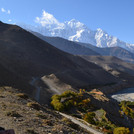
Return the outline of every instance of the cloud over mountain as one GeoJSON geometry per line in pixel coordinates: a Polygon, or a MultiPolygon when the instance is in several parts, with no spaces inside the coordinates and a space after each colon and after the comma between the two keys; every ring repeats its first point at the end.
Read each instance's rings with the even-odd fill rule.
{"type": "Polygon", "coordinates": [[[62,24],[60,23],[59,22],[53,15],[49,13],[44,10],[43,9],[42,16],[40,17],[36,17],[35,22],[40,24],[44,27],[47,25],[58,25],[62,24]]]}
{"type": "MultiPolygon", "coordinates": [[[[94,31],[89,29],[87,26],[80,22],[74,19],[73,19],[69,21],[65,21],[64,23],[60,22],[51,14],[50,14],[44,10],[43,9],[42,16],[40,17],[36,17],[35,22],[40,25],[34,27],[24,26],[24,25],[22,26],[23,28],[38,32],[46,36],[51,36],[58,37],[56,36],[60,37],[73,41],[88,43],[94,45],[98,47],[113,47],[118,46],[126,49],[132,52],[134,52],[134,44],[131,44],[121,41],[116,37],[108,35],[108,33],[99,28],[98,29],[94,31]]],[[[89,45],[85,46],[88,47],[88,46],[89,45]]]]}

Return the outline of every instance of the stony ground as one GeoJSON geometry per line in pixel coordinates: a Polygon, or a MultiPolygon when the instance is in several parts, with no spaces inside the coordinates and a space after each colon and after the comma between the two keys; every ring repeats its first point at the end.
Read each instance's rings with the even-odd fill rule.
{"type": "Polygon", "coordinates": [[[38,103],[33,100],[29,98],[24,94],[19,92],[19,90],[14,89],[10,87],[1,87],[0,90],[0,127],[4,127],[6,129],[13,129],[15,130],[15,134],[88,134],[87,132],[69,120],[64,117],[63,117],[50,109],[48,107],[39,105],[38,103]]]}

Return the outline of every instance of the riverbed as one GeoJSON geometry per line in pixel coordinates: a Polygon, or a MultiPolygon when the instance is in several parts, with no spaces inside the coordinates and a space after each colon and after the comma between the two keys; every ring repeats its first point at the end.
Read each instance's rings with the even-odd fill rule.
{"type": "Polygon", "coordinates": [[[126,101],[134,101],[134,88],[129,88],[125,89],[116,93],[116,94],[111,95],[112,98],[120,102],[121,101],[125,100],[126,101]]]}

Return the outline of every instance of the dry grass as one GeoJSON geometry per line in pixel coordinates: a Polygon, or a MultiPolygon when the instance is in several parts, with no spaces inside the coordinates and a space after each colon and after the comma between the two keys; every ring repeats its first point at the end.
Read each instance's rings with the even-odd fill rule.
{"type": "Polygon", "coordinates": [[[26,132],[26,134],[39,134],[37,133],[32,129],[27,129],[26,132]]]}
{"type": "Polygon", "coordinates": [[[53,126],[53,124],[51,120],[46,119],[45,118],[42,122],[43,127],[44,125],[53,126]]]}
{"type": "Polygon", "coordinates": [[[38,103],[34,102],[30,102],[26,104],[28,105],[27,106],[37,110],[40,110],[41,108],[41,107],[38,103]]]}
{"type": "Polygon", "coordinates": [[[5,115],[7,116],[14,117],[18,117],[16,118],[22,117],[20,114],[15,111],[6,111],[5,115]]]}
{"type": "Polygon", "coordinates": [[[22,93],[18,93],[17,95],[16,93],[16,96],[24,99],[28,99],[28,96],[26,94],[22,93]]]}
{"type": "Polygon", "coordinates": [[[47,116],[42,113],[36,113],[36,116],[42,119],[47,119],[47,116]]]}

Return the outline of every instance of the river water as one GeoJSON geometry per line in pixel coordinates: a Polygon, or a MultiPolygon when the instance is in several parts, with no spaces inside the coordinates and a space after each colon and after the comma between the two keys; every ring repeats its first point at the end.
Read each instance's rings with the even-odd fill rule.
{"type": "Polygon", "coordinates": [[[132,88],[128,88],[118,92],[115,94],[111,95],[112,98],[115,99],[120,102],[121,101],[125,100],[126,101],[134,101],[134,87],[132,88]]]}

